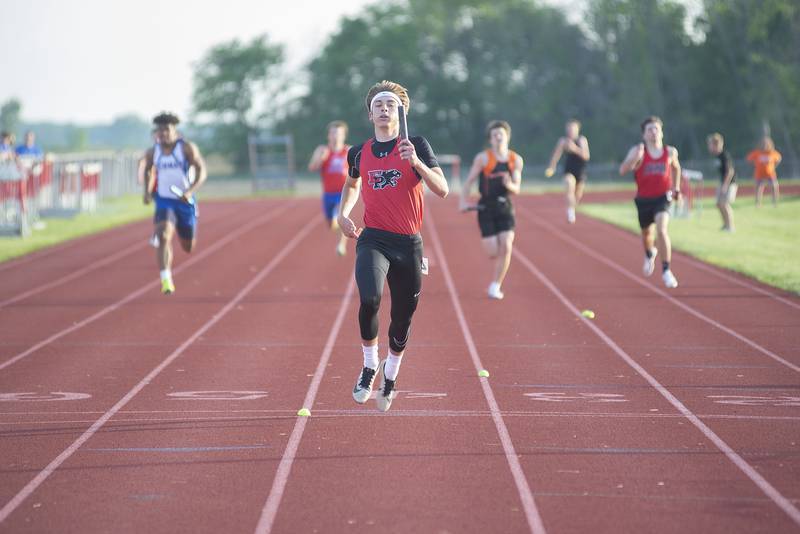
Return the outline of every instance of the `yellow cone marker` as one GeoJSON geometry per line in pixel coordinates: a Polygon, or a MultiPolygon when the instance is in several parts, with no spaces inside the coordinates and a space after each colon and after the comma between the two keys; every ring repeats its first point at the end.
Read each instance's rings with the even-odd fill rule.
{"type": "Polygon", "coordinates": [[[581,315],[586,318],[590,319],[594,319],[595,317],[595,313],[591,310],[586,309],[581,312],[581,315]]]}
{"type": "Polygon", "coordinates": [[[478,376],[481,377],[487,377],[487,379],[490,375],[490,374],[487,370],[483,369],[478,372],[478,376]]]}
{"type": "Polygon", "coordinates": [[[311,415],[311,413],[309,409],[305,408],[301,408],[297,413],[298,416],[307,417],[311,415]]]}

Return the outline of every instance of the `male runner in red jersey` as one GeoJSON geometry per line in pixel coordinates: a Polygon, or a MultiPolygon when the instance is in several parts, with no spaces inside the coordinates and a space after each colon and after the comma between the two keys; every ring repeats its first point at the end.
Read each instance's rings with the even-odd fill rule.
{"type": "Polygon", "coordinates": [[[423,215],[423,183],[436,195],[443,198],[449,193],[448,185],[428,141],[422,136],[400,139],[399,106],[409,109],[409,97],[405,87],[390,81],[383,81],[369,88],[366,99],[369,120],[374,124],[374,137],[348,151],[349,176],[344,185],[338,223],[344,234],[351,238],[357,238],[355,274],[360,296],[359,322],[364,360],[363,367],[353,390],[353,399],[363,405],[370,397],[376,374],[382,374],[381,386],[376,398],[379,410],[387,412],[395,396],[397,375],[409,337],[412,316],[417,306],[422,284],[423,264],[423,250],[420,232],[423,215]],[[389,328],[389,350],[387,359],[380,361],[378,354],[378,314],[384,283],[388,279],[391,298],[391,320],[389,328]],[[358,227],[349,217],[360,192],[364,203],[364,229],[358,227]]]}
{"type": "Polygon", "coordinates": [[[668,234],[669,208],[673,199],[679,195],[681,169],[677,149],[663,144],[663,122],[659,117],[651,116],[642,121],[641,128],[644,142],[631,147],[619,170],[621,176],[634,170],[637,190],[635,199],[645,252],[643,271],[647,277],[654,272],[655,258],[660,253],[662,258],[662,278],[666,287],[673,288],[678,287],[678,281],[670,269],[671,253],[671,242],[668,234]],[[655,243],[654,228],[657,232],[658,238],[655,243]],[[673,176],[675,186],[673,190],[673,176]]]}
{"type": "Polygon", "coordinates": [[[347,237],[339,231],[337,220],[342,191],[347,175],[347,153],[350,147],[345,142],[348,126],[344,121],[332,121],[327,128],[328,145],[321,145],[316,148],[308,165],[308,170],[314,172],[319,171],[321,175],[323,193],[322,200],[323,214],[328,228],[339,233],[336,251],[340,256],[346,255],[346,245],[347,237]]]}

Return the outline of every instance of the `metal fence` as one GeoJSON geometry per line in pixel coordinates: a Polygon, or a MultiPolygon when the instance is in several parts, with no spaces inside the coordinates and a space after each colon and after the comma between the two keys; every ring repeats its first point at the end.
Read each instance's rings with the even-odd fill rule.
{"type": "Polygon", "coordinates": [[[71,217],[81,212],[95,211],[103,199],[142,192],[137,177],[142,152],[94,152],[85,153],[49,155],[43,160],[19,159],[0,162],[0,233],[26,236],[39,218],[56,217],[71,217]]]}

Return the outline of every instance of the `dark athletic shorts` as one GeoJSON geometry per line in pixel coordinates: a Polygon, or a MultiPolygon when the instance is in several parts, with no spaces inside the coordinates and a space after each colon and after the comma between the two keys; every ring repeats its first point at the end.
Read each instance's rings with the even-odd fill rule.
{"type": "Polygon", "coordinates": [[[672,201],[671,193],[657,197],[650,198],[644,197],[636,197],[634,200],[637,208],[640,227],[643,229],[654,223],[656,215],[660,212],[668,211],[672,201]]]}
{"type": "Polygon", "coordinates": [[[480,201],[477,215],[482,238],[495,236],[502,232],[514,230],[515,226],[515,219],[513,206],[507,198],[505,202],[499,201],[480,201]]]}
{"type": "Polygon", "coordinates": [[[570,174],[574,176],[577,182],[581,182],[586,180],[586,162],[580,162],[580,163],[568,161],[564,166],[563,174],[570,174]]]}

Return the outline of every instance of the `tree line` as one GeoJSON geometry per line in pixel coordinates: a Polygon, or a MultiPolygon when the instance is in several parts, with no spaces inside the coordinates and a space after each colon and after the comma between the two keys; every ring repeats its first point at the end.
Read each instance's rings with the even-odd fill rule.
{"type": "Polygon", "coordinates": [[[649,114],[664,118],[666,142],[676,146],[684,158],[706,158],[705,135],[719,130],[733,154],[744,154],[766,132],[772,135],[787,164],[800,172],[797,155],[800,138],[800,4],[795,0],[699,0],[699,15],[689,20],[686,0],[589,0],[575,13],[533,0],[407,0],[375,3],[356,16],[343,18],[337,30],[302,73],[285,73],[283,49],[264,36],[249,42],[234,41],[213,47],[196,66],[194,98],[195,122],[214,128],[204,148],[228,153],[242,169],[246,167],[246,135],[263,128],[294,135],[299,163],[324,139],[324,125],[337,118],[349,122],[351,139],[360,141],[372,134],[363,100],[368,86],[384,78],[407,86],[411,92],[410,130],[426,135],[438,153],[456,153],[468,158],[484,146],[484,127],[490,119],[507,119],[513,127],[512,145],[531,162],[545,162],[567,118],[578,117],[591,144],[594,162],[619,161],[628,147],[639,139],[639,122],[649,114]]]}

